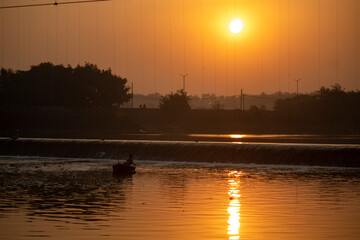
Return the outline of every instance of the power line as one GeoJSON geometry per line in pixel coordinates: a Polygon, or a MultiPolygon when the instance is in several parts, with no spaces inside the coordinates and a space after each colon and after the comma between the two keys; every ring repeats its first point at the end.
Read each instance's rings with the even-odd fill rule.
{"type": "Polygon", "coordinates": [[[112,1],[110,0],[87,0],[83,1],[79,1],[63,2],[59,2],[55,1],[54,3],[50,3],[34,4],[15,5],[5,6],[1,6],[0,9],[7,9],[16,8],[33,7],[48,6],[52,5],[57,6],[57,5],[72,4],[89,3],[97,2],[112,1]]]}
{"type": "Polygon", "coordinates": [[[290,0],[287,0],[287,85],[288,93],[290,90],[290,0]]]}
{"type": "Polygon", "coordinates": [[[185,73],[186,69],[186,45],[185,34],[186,36],[185,27],[185,5],[184,0],[182,2],[182,15],[183,27],[182,25],[183,29],[183,70],[185,73]]]}
{"type": "MultiPolygon", "coordinates": [[[[235,100],[235,110],[236,108],[236,95],[237,91],[236,93],[237,83],[237,36],[235,36],[235,40],[234,59],[234,84],[235,100]]],[[[235,7],[234,5],[235,11],[235,17],[237,17],[237,1],[235,0],[235,7]]]]}
{"type": "Polygon", "coordinates": [[[154,60],[154,91],[155,89],[154,93],[156,93],[157,89],[157,51],[156,47],[157,43],[156,39],[157,37],[156,18],[156,0],[153,0],[153,9],[154,17],[153,15],[154,27],[154,60]]]}
{"type": "Polygon", "coordinates": [[[113,64],[112,63],[113,69],[113,73],[117,72],[116,71],[115,67],[116,57],[116,47],[115,40],[116,42],[115,38],[116,40],[115,31],[115,3],[116,2],[112,1],[112,23],[113,39],[113,60],[112,58],[113,64]]]}
{"type": "Polygon", "coordinates": [[[204,60],[205,62],[204,55],[204,13],[203,0],[201,0],[201,50],[202,68],[202,92],[204,95],[205,81],[205,74],[204,69],[205,71],[204,60]]]}
{"type": "Polygon", "coordinates": [[[173,89],[173,64],[172,47],[172,30],[171,32],[172,26],[172,13],[171,4],[171,0],[168,0],[169,20],[169,33],[170,51],[170,74],[171,90],[172,93],[173,89]]]}
{"type": "Polygon", "coordinates": [[[261,19],[261,88],[263,93],[264,91],[264,58],[264,26],[263,13],[264,15],[263,4],[264,6],[263,0],[261,0],[261,15],[260,13],[261,19]]]}
{"type": "Polygon", "coordinates": [[[125,10],[124,19],[124,23],[125,39],[125,75],[129,74],[128,73],[128,63],[127,65],[128,57],[128,41],[127,37],[128,33],[127,34],[128,30],[127,26],[128,24],[127,1],[129,0],[125,0],[124,3],[124,12],[125,10]]]}
{"type": "Polygon", "coordinates": [[[317,87],[321,87],[321,54],[321,21],[321,0],[318,0],[318,84],[319,86],[317,87]]]}
{"type": "Polygon", "coordinates": [[[46,21],[47,19],[46,24],[46,58],[49,59],[49,9],[47,6],[46,11],[46,21]]]}
{"type": "Polygon", "coordinates": [[[97,3],[96,5],[96,62],[99,67],[99,7],[97,3]]]}
{"type": "Polygon", "coordinates": [[[217,77],[217,73],[216,69],[217,65],[217,35],[215,31],[216,31],[216,22],[217,16],[215,8],[215,1],[217,0],[213,0],[213,37],[215,44],[213,45],[214,47],[213,59],[214,63],[214,92],[216,95],[217,89],[216,83],[217,77]]]}
{"type": "Polygon", "coordinates": [[[69,50],[69,10],[67,5],[66,7],[66,64],[69,64],[69,60],[68,58],[69,52],[68,54],[69,50]]]}
{"type": "MultiPolygon", "coordinates": [[[[229,45],[228,47],[229,43],[229,38],[230,37],[226,38],[226,96],[229,96],[229,88],[228,90],[229,86],[228,86],[229,84],[229,65],[228,67],[229,63],[228,64],[229,60],[229,45]]],[[[226,12],[227,20],[229,20],[229,6],[230,5],[226,4],[226,12]]],[[[227,108],[228,106],[228,99],[227,97],[226,106],[227,108]]]]}
{"type": "Polygon", "coordinates": [[[278,8],[279,14],[279,20],[278,18],[279,24],[279,36],[278,41],[279,46],[278,63],[278,90],[281,91],[281,72],[282,68],[281,59],[282,53],[281,49],[282,43],[282,20],[281,22],[282,14],[282,2],[283,1],[279,0],[279,10],[278,8]]]}
{"type": "Polygon", "coordinates": [[[17,68],[20,69],[20,59],[19,61],[20,57],[19,56],[20,52],[19,54],[20,48],[20,18],[19,9],[17,9],[17,36],[17,59],[16,57],[17,64],[17,68]]]}
{"type": "Polygon", "coordinates": [[[81,31],[80,17],[81,13],[80,10],[80,6],[78,6],[78,64],[80,64],[81,48],[81,43],[80,45],[81,40],[80,37],[81,39],[80,29],[81,31]]]}
{"type": "Polygon", "coordinates": [[[358,51],[359,45],[358,46],[359,38],[359,13],[358,15],[359,9],[359,2],[360,1],[356,0],[356,10],[355,14],[356,20],[356,28],[355,30],[356,34],[355,39],[356,37],[356,41],[355,41],[357,45],[356,46],[356,64],[355,68],[356,67],[355,84],[355,91],[358,87],[359,69],[359,49],[358,51]]]}
{"type": "Polygon", "coordinates": [[[2,65],[3,66],[5,67],[5,25],[4,21],[5,23],[4,17],[5,13],[3,11],[1,15],[2,31],[2,63],[1,61],[2,65]]]}
{"type": "Polygon", "coordinates": [[[32,17],[31,12],[31,8],[27,9],[29,10],[29,19],[28,24],[29,24],[28,28],[29,27],[28,32],[29,36],[28,34],[28,44],[29,52],[28,50],[29,54],[29,67],[31,64],[31,15],[32,17]]]}
{"type": "Polygon", "coordinates": [[[336,53],[335,62],[336,60],[335,65],[336,65],[335,68],[336,74],[335,79],[336,81],[334,82],[338,83],[338,64],[339,66],[338,59],[338,42],[339,38],[338,36],[339,30],[339,2],[340,1],[336,0],[336,40],[335,38],[336,42],[336,53]]]}
{"type": "Polygon", "coordinates": [[[141,0],[139,1],[140,5],[140,33],[141,51],[141,92],[144,93],[144,55],[143,36],[143,1],[141,0]]]}
{"type": "Polygon", "coordinates": [[[58,64],[58,8],[56,8],[55,11],[56,12],[55,17],[56,15],[55,19],[56,17],[55,23],[56,27],[55,28],[55,64],[58,64]]]}

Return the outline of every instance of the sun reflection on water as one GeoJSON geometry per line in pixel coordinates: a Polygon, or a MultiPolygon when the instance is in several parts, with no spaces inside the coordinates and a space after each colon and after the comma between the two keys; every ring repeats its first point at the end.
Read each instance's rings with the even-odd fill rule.
{"type": "Polygon", "coordinates": [[[228,223],[228,235],[230,240],[240,239],[240,208],[241,210],[240,198],[241,196],[239,188],[240,183],[239,178],[240,177],[242,173],[238,171],[232,171],[228,173],[229,180],[228,178],[229,190],[228,192],[230,201],[229,206],[227,210],[229,214],[228,223]]]}
{"type": "Polygon", "coordinates": [[[230,138],[243,138],[247,135],[238,134],[230,134],[230,138]]]}

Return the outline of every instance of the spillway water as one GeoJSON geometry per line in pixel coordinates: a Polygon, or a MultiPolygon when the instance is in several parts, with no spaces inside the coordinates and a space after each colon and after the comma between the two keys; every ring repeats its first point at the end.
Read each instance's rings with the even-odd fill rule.
{"type": "Polygon", "coordinates": [[[28,156],[51,157],[92,159],[125,159],[129,154],[133,154],[136,160],[178,161],[183,162],[209,162],[230,163],[296,165],[319,166],[356,167],[360,167],[360,145],[354,145],[307,144],[235,143],[203,142],[177,142],[155,141],[130,141],[72,140],[50,139],[20,139],[16,140],[4,139],[0,139],[0,155],[7,156],[28,156]]]}

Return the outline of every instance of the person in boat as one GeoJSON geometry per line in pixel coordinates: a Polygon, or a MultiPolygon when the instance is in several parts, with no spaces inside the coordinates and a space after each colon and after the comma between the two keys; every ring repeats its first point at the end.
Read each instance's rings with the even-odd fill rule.
{"type": "Polygon", "coordinates": [[[129,154],[129,157],[125,162],[126,165],[134,165],[133,158],[132,159],[132,154],[129,154]]]}

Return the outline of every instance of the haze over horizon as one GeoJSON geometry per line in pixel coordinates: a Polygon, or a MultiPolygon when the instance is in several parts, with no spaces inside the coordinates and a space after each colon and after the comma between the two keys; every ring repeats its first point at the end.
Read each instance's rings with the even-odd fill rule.
{"type": "MultiPolygon", "coordinates": [[[[191,95],[209,93],[228,96],[240,94],[240,88],[248,94],[271,93],[279,91],[286,92],[296,92],[296,79],[300,79],[299,84],[299,92],[313,92],[324,86],[329,87],[337,82],[347,90],[356,90],[360,88],[360,0],[185,0],[114,0],[103,2],[72,4],[59,4],[66,2],[59,0],[57,5],[4,9],[0,9],[0,67],[27,70],[30,66],[45,62],[75,66],[87,62],[95,64],[104,69],[111,68],[115,74],[125,77],[134,85],[134,93],[141,94],[174,92],[183,87],[183,78],[181,74],[187,74],[185,89],[191,95]],[[229,24],[233,18],[240,18],[245,26],[237,35],[229,31],[229,24]]],[[[53,3],[53,0],[2,0],[0,6],[53,3]]]]}

